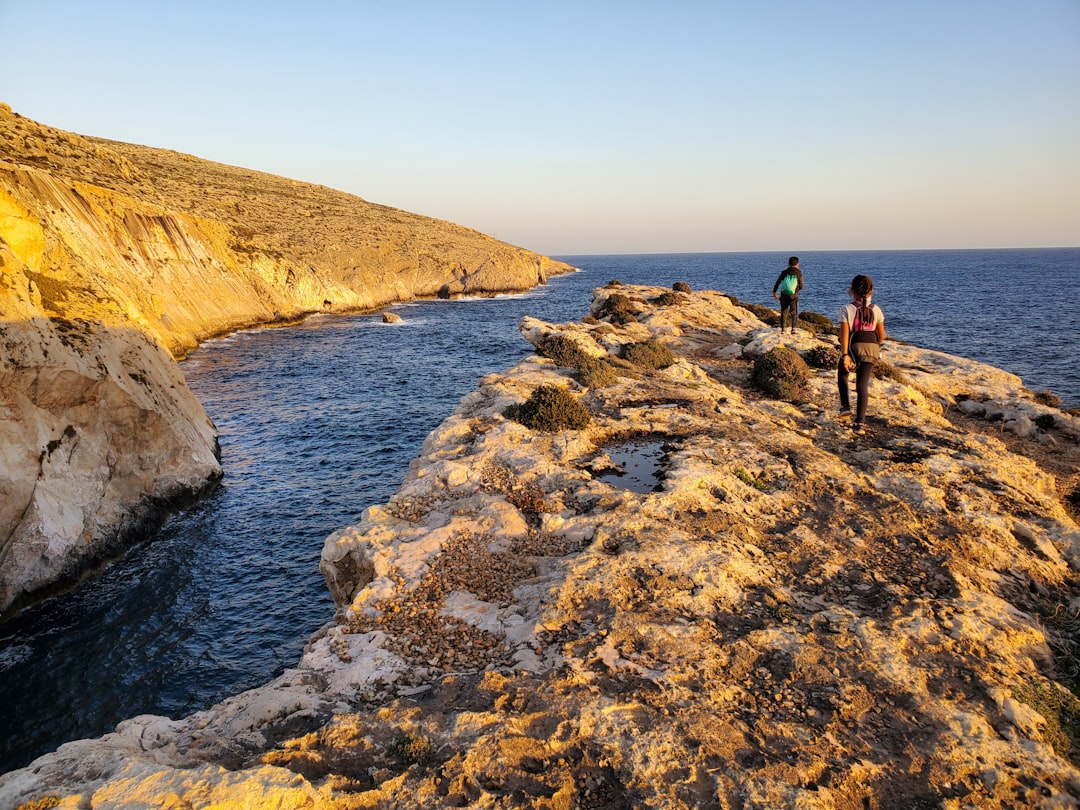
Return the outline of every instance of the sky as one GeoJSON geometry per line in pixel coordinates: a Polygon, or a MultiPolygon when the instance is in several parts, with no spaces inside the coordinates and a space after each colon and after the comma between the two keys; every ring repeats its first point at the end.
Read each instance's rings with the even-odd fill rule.
{"type": "Polygon", "coordinates": [[[1080,0],[711,0],[492,2],[416,0],[274,2],[0,0],[0,100],[30,119],[76,133],[153,146],[340,189],[371,201],[455,222],[549,256],[624,253],[1080,246],[1080,0]]]}

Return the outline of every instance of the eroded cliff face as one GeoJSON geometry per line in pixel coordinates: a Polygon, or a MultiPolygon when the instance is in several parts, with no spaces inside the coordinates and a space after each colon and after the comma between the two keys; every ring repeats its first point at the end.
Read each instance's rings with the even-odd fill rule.
{"type": "Polygon", "coordinates": [[[122,550],[126,544],[152,530],[168,510],[201,493],[220,477],[215,428],[187,387],[175,361],[157,341],[132,326],[45,316],[38,291],[9,250],[0,245],[0,308],[0,554],[0,607],[16,609],[30,597],[76,579],[87,567],[122,550]]]}
{"type": "Polygon", "coordinates": [[[1080,536],[1076,523],[1080,420],[1037,402],[1013,374],[944,354],[888,342],[882,353],[893,372],[873,382],[869,435],[856,437],[836,416],[835,370],[815,369],[799,403],[769,399],[751,383],[753,361],[779,343],[803,353],[835,344],[835,337],[782,336],[721,294],[623,286],[597,291],[590,320],[559,325],[523,318],[522,335],[552,355],[568,356],[565,346],[614,365],[614,376],[588,378],[539,354],[484,380],[431,435],[395,496],[326,540],[321,563],[338,605],[336,621],[312,638],[301,662],[277,680],[187,718],[135,717],[103,739],[76,742],[0,779],[0,802],[55,796],[74,806],[145,807],[171,802],[203,807],[247,800],[280,807],[785,808],[1072,808],[1080,797],[1077,679],[1080,536]],[[565,387],[589,410],[586,428],[539,434],[504,415],[542,385],[565,387]],[[656,340],[672,352],[674,362],[660,369],[621,360],[629,344],[656,340]],[[659,474],[644,488],[631,487],[627,448],[644,442],[659,474]],[[605,300],[616,292],[629,300],[637,320],[617,325],[604,320],[605,300]]]}
{"type": "Polygon", "coordinates": [[[220,475],[214,429],[173,362],[204,339],[243,327],[294,320],[313,312],[366,310],[412,298],[525,290],[571,268],[462,227],[374,204],[344,193],[161,150],[84,137],[41,126],[0,105],[0,456],[0,613],[77,575],[86,565],[117,550],[166,505],[198,493],[220,475]]]}

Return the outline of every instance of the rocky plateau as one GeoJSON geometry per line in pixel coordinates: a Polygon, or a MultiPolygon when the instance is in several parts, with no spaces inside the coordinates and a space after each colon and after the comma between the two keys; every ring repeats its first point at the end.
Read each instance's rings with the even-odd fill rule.
{"type": "Polygon", "coordinates": [[[69,808],[224,807],[325,808],[715,808],[719,810],[913,808],[1075,808],[1080,800],[1078,680],[1080,530],[1076,527],[1080,420],[1040,401],[1012,374],[968,360],[891,341],[883,348],[883,374],[873,382],[869,434],[857,437],[837,416],[835,370],[812,367],[804,391],[789,400],[767,396],[753,381],[758,360],[780,345],[808,357],[837,343],[827,331],[782,335],[720,291],[673,291],[615,284],[596,291],[588,317],[563,325],[522,318],[520,332],[538,351],[505,372],[488,376],[429,437],[393,498],[326,539],[321,564],[338,612],[310,641],[301,660],[275,681],[186,718],[135,716],[101,739],[75,741],[0,779],[0,807],[40,803],[69,808]],[[542,386],[557,386],[586,408],[589,423],[549,433],[510,419],[542,386]],[[553,338],[614,373],[589,377],[552,355],[553,338]],[[672,357],[654,366],[639,363],[629,348],[662,345],[672,357]],[[610,317],[614,295],[629,303],[633,317],[610,317]]]}

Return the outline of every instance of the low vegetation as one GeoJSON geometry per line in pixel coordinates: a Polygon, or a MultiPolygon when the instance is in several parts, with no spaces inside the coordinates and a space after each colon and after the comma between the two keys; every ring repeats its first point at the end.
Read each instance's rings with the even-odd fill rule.
{"type": "Polygon", "coordinates": [[[603,387],[614,383],[619,375],[614,365],[605,358],[595,357],[582,350],[575,341],[563,335],[550,335],[539,340],[536,347],[540,354],[551,359],[559,365],[576,370],[574,376],[579,383],[588,388],[603,387]]]}
{"type": "Polygon", "coordinates": [[[739,468],[735,472],[736,477],[745,484],[759,491],[765,491],[766,487],[765,482],[743,468],[739,468]]]}
{"type": "Polygon", "coordinates": [[[770,397],[793,402],[800,402],[804,400],[807,392],[807,384],[811,373],[808,365],[798,353],[786,347],[776,347],[754,361],[753,382],[756,387],[770,397]]]}
{"type": "Polygon", "coordinates": [[[815,312],[805,312],[799,314],[799,322],[802,327],[817,334],[837,334],[838,332],[831,319],[825,316],[815,312]]]}
{"type": "Polygon", "coordinates": [[[1064,688],[1052,682],[1029,681],[1013,691],[1014,697],[1034,710],[1047,721],[1042,730],[1043,739],[1054,751],[1057,755],[1080,766],[1080,699],[1064,688]]]}
{"type": "Polygon", "coordinates": [[[771,326],[777,326],[780,322],[780,315],[779,311],[761,305],[746,303],[733,299],[740,306],[749,311],[765,324],[771,326]]]}
{"type": "Polygon", "coordinates": [[[634,302],[630,297],[621,293],[613,293],[607,297],[595,313],[598,318],[606,318],[613,324],[618,325],[637,321],[635,314],[636,308],[634,302]]]}
{"type": "Polygon", "coordinates": [[[17,810],[50,810],[59,806],[60,800],[58,796],[48,795],[18,806],[17,810]]]}
{"type": "Polygon", "coordinates": [[[387,754],[393,759],[405,765],[423,764],[432,759],[434,752],[433,746],[429,740],[421,736],[404,733],[396,739],[394,743],[387,749],[387,754]]]}
{"type": "Polygon", "coordinates": [[[1048,407],[1060,408],[1062,404],[1061,398],[1052,391],[1043,389],[1034,394],[1035,401],[1048,407]]]}
{"type": "Polygon", "coordinates": [[[671,291],[666,291],[653,299],[653,303],[660,306],[677,306],[685,302],[684,297],[677,292],[671,291]]]}
{"type": "Polygon", "coordinates": [[[675,358],[668,348],[658,341],[654,339],[646,341],[630,343],[623,346],[621,352],[621,357],[637,366],[649,369],[660,369],[668,367],[675,362],[675,358]]]}
{"type": "Polygon", "coordinates": [[[611,362],[604,358],[587,356],[582,359],[581,365],[576,366],[574,377],[585,388],[601,388],[613,384],[620,376],[619,372],[611,362]]]}
{"type": "Polygon", "coordinates": [[[587,356],[575,341],[561,334],[553,334],[541,338],[535,346],[539,354],[552,360],[561,366],[572,368],[579,368],[587,356]]]}
{"type": "Polygon", "coordinates": [[[588,426],[591,420],[588,411],[582,403],[563,387],[545,384],[537,387],[524,403],[512,405],[504,411],[504,416],[517,422],[528,428],[544,432],[556,432],[567,429],[582,429],[588,426]]]}
{"type": "Polygon", "coordinates": [[[840,353],[837,347],[826,345],[820,345],[812,348],[805,353],[804,358],[809,366],[820,369],[837,368],[840,357],[840,353]]]}
{"type": "Polygon", "coordinates": [[[873,375],[874,379],[891,379],[897,382],[905,385],[910,384],[910,380],[901,371],[891,364],[883,360],[879,359],[874,365],[873,375]]]}

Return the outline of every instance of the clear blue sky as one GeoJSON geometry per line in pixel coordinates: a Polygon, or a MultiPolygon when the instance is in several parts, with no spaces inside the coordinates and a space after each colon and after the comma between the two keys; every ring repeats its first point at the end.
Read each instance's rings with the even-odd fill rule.
{"type": "Polygon", "coordinates": [[[1080,245],[1080,0],[760,0],[576,2],[327,2],[0,0],[0,99],[22,115],[66,130],[159,147],[338,188],[380,203],[450,220],[549,255],[584,253],[1043,246],[1080,245]]]}

